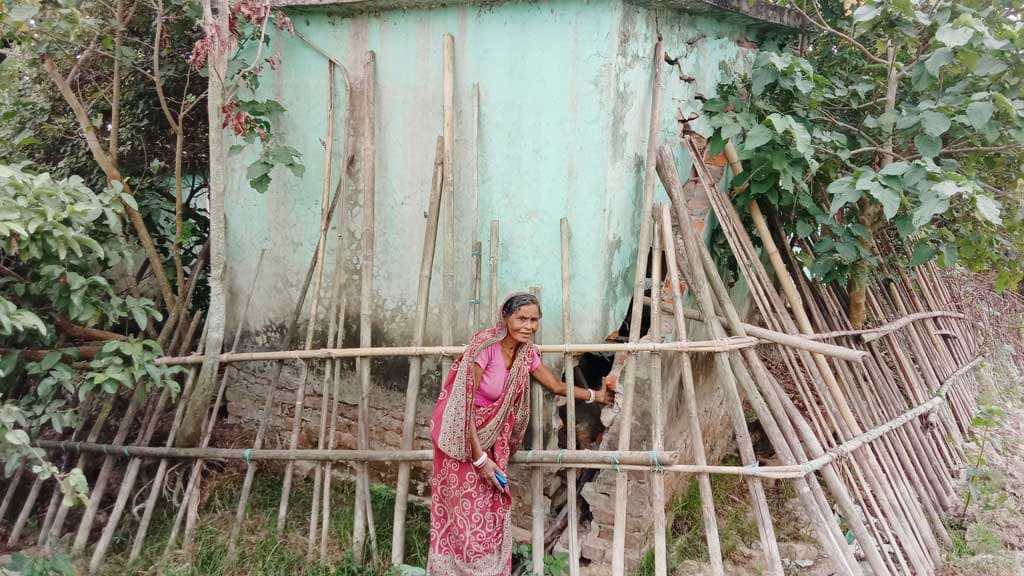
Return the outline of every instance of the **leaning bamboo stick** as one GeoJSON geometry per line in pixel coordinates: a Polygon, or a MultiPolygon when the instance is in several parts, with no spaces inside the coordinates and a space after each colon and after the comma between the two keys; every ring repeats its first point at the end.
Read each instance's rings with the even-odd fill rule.
{"type": "MultiPolygon", "coordinates": [[[[813,352],[834,358],[846,360],[853,362],[861,362],[868,356],[867,352],[853,348],[831,344],[819,341],[819,335],[804,336],[790,334],[746,323],[741,323],[746,335],[756,337],[765,342],[777,344],[798,350],[813,352]]],[[[704,317],[697,311],[685,307],[683,311],[686,318],[704,323],[704,317]]],[[[673,313],[672,305],[661,301],[660,306],[662,312],[673,313]]],[[[715,321],[722,323],[726,319],[716,315],[715,321]]],[[[644,304],[650,304],[652,300],[645,297],[644,304]]]]}
{"type": "MultiPolygon", "coordinates": [[[[655,576],[667,576],[666,532],[664,475],[659,469],[650,475],[652,511],[654,519],[654,544],[655,576]]],[[[656,451],[662,450],[664,446],[662,368],[660,352],[649,353],[650,385],[651,435],[652,449],[656,451]]],[[[652,298],[660,303],[663,283],[662,264],[663,255],[662,240],[662,229],[657,216],[660,208],[654,207],[655,214],[652,262],[652,298]]],[[[651,307],[650,335],[654,342],[661,342],[661,307],[656,305],[651,307]]],[[[574,503],[575,489],[569,502],[574,503]]],[[[568,306],[567,293],[563,305],[568,306]]],[[[562,268],[568,268],[565,263],[562,268]]],[[[575,519],[574,513],[570,518],[575,519]]]]}
{"type": "MultiPolygon", "coordinates": [[[[755,467],[758,463],[749,434],[741,400],[738,393],[737,384],[725,353],[717,353],[714,358],[720,385],[733,424],[734,434],[743,465],[755,467]]],[[[699,240],[692,228],[688,214],[680,214],[679,225],[682,232],[683,250],[691,272],[688,287],[692,290],[701,313],[708,318],[715,316],[715,309],[697,244],[699,240]]],[[[747,485],[760,534],[765,563],[769,573],[781,575],[783,571],[773,524],[762,483],[757,478],[750,478],[747,485]]],[[[713,338],[725,337],[725,333],[717,322],[708,322],[706,326],[713,338]]],[[[670,216],[666,205],[662,217],[663,222],[670,216]]],[[[662,147],[662,153],[670,153],[667,147],[662,147]]],[[[679,210],[685,209],[685,204],[681,202],[679,210]]]]}
{"type": "MultiPolygon", "coordinates": [[[[544,484],[544,474],[540,469],[532,469],[531,474],[531,552],[532,565],[534,574],[542,574],[544,570],[544,538],[546,513],[545,509],[544,484]]],[[[530,406],[531,447],[534,451],[543,449],[543,414],[544,392],[543,388],[539,383],[531,381],[530,388],[531,399],[530,406]]],[[[540,301],[541,292],[539,287],[532,287],[528,290],[540,301]]],[[[536,342],[541,341],[541,336],[539,332],[533,336],[536,342]]]]}
{"type": "Polygon", "coordinates": [[[472,282],[472,298],[470,304],[470,324],[468,332],[470,337],[476,330],[480,329],[481,288],[482,256],[478,225],[479,221],[479,139],[480,117],[480,90],[479,83],[474,83],[472,87],[472,120],[471,153],[472,183],[470,193],[470,212],[472,216],[471,235],[472,257],[471,268],[472,282]]]}
{"type": "MultiPolygon", "coordinates": [[[[577,470],[570,467],[567,471],[567,497],[569,566],[570,576],[579,575],[579,520],[577,508],[577,470]]],[[[561,242],[562,318],[563,342],[569,342],[572,337],[572,330],[570,308],[570,272],[569,261],[570,251],[568,218],[562,218],[560,222],[561,242]]],[[[576,450],[576,403],[574,395],[575,385],[574,363],[572,354],[564,354],[564,369],[566,380],[566,415],[566,448],[571,451],[576,450]]],[[[660,446],[653,449],[659,450],[660,446]]]]}
{"type": "Polygon", "coordinates": [[[8,546],[12,546],[16,545],[26,524],[44,483],[42,477],[37,475],[23,504],[23,507],[16,520],[9,535],[7,542],[8,546]]]}
{"type": "MultiPolygon", "coordinates": [[[[227,551],[227,559],[233,560],[237,551],[237,542],[244,519],[256,469],[251,463],[247,462],[247,468],[233,522],[230,530],[227,551]]],[[[321,250],[318,242],[315,247],[285,334],[280,341],[283,346],[289,346],[292,342],[313,276],[319,264],[321,250]]],[[[259,449],[262,445],[268,424],[282,365],[278,364],[268,383],[267,390],[253,446],[254,449],[259,449]]],[[[329,209],[327,225],[329,227],[335,210],[344,194],[351,156],[347,132],[345,142],[341,174],[329,209]]],[[[345,87],[346,105],[344,123],[347,129],[351,115],[351,87],[346,69],[340,66],[345,87]]],[[[170,550],[176,539],[177,530],[172,529],[166,552],[170,550]]],[[[193,467],[193,477],[197,479],[199,472],[198,467],[193,467]]],[[[211,427],[216,417],[211,417],[210,421],[211,427]]],[[[192,484],[194,489],[198,482],[192,484]]]]}
{"type": "MultiPolygon", "coordinates": [[[[656,179],[655,172],[656,155],[661,117],[660,113],[662,92],[661,73],[664,63],[664,50],[660,37],[654,47],[652,90],[650,115],[648,127],[646,157],[637,254],[634,280],[629,339],[631,343],[639,343],[647,260],[651,240],[652,208],[654,188],[656,179]]],[[[625,570],[626,513],[628,494],[628,475],[624,472],[616,474],[614,527],[613,531],[612,572],[622,574],[625,570]]],[[[620,451],[630,447],[632,415],[635,392],[636,357],[632,356],[627,359],[623,377],[624,396],[620,416],[618,447],[620,451]]]]}
{"type": "Polygon", "coordinates": [[[16,492],[20,485],[20,482],[26,469],[25,465],[20,466],[12,477],[9,483],[2,502],[0,505],[0,522],[5,517],[16,492]]]}
{"type": "MultiPolygon", "coordinates": [[[[333,463],[328,461],[325,468],[323,485],[322,508],[323,519],[321,523],[320,544],[320,562],[326,565],[328,552],[331,504],[333,494],[331,489],[333,470],[333,463]]],[[[332,396],[330,429],[328,438],[327,449],[331,450],[335,449],[338,417],[341,389],[341,361],[336,361],[332,367],[332,396]]],[[[332,345],[339,345],[344,338],[345,316],[347,300],[343,292],[333,313],[336,318],[336,329],[332,345]]],[[[342,265],[342,259],[339,241],[339,267],[342,265]]],[[[339,289],[342,282],[338,281],[339,289]]],[[[335,278],[340,280],[340,275],[335,278]]],[[[341,234],[339,229],[339,240],[341,234]]]]}
{"type": "MultiPolygon", "coordinates": [[[[682,379],[682,391],[693,460],[698,467],[705,467],[707,462],[704,446],[703,434],[699,419],[691,360],[689,354],[684,353],[680,356],[682,379]]],[[[725,574],[714,506],[714,499],[709,475],[705,473],[697,476],[703,521],[712,575],[719,576],[725,574]]],[[[676,339],[681,342],[687,340],[687,332],[682,307],[683,297],[680,287],[680,277],[675,257],[666,258],[672,294],[676,335],[676,339]]],[[[662,225],[665,252],[671,255],[676,252],[670,222],[668,226],[662,225]]],[[[661,294],[659,290],[651,294],[661,294]]]]}
{"type": "MultiPolygon", "coordinates": [[[[326,135],[324,161],[324,174],[321,198],[321,222],[318,240],[318,248],[317,265],[315,270],[310,312],[304,348],[311,349],[317,323],[319,319],[319,309],[321,286],[323,278],[324,260],[330,217],[329,201],[333,155],[334,93],[334,63],[328,61],[328,91],[326,135]]],[[[302,426],[306,387],[309,371],[305,369],[296,389],[292,427],[289,439],[289,447],[293,449],[297,448],[302,426]]],[[[285,466],[276,529],[281,534],[285,528],[294,473],[294,466],[290,463],[285,466]]]]}
{"type": "MultiPolygon", "coordinates": [[[[335,101],[335,70],[333,62],[328,61],[328,98],[322,199],[324,210],[328,209],[327,205],[332,181],[335,101]]],[[[314,475],[313,499],[311,507],[307,549],[307,563],[312,560],[318,527],[321,492],[324,471],[322,466],[317,466],[314,475]]],[[[324,448],[328,424],[328,410],[330,398],[329,377],[333,363],[329,363],[321,384],[321,403],[318,448],[324,448]]],[[[331,310],[328,314],[330,319],[329,323],[333,329],[336,317],[333,313],[338,291],[337,282],[332,282],[331,310]]],[[[343,251],[340,243],[335,247],[338,254],[343,251]]],[[[336,267],[335,280],[339,271],[336,267]]],[[[314,317],[311,317],[311,323],[315,323],[314,317]]],[[[326,244],[326,235],[322,243],[326,244]]],[[[301,428],[301,414],[299,418],[301,428]]],[[[344,227],[339,226],[339,231],[344,227]]],[[[329,343],[332,335],[329,335],[329,343]]]]}
{"type": "MultiPolygon", "coordinates": [[[[151,485],[150,490],[133,542],[129,557],[129,562],[135,561],[141,553],[147,532],[166,477],[169,464],[168,459],[161,459],[151,485]]],[[[258,258],[254,275],[249,287],[244,307],[233,338],[230,351],[236,350],[252,302],[266,249],[262,249],[258,258]]],[[[213,407],[211,419],[218,413],[223,395],[228,379],[228,375],[233,367],[226,367],[224,373],[221,377],[221,381],[213,407]]],[[[192,492],[192,487],[196,481],[195,476],[199,472],[194,468],[201,465],[201,460],[196,462],[185,491],[184,499],[186,504],[192,492]]],[[[208,444],[213,429],[208,422],[200,446],[205,448],[208,444]]],[[[177,427],[172,427],[165,443],[165,447],[173,447],[176,438],[177,427]]]]}
{"type": "MultiPolygon", "coordinates": [[[[436,246],[444,170],[443,156],[444,152],[443,137],[439,136],[436,144],[426,223],[417,294],[416,315],[413,336],[413,346],[419,346],[423,343],[429,309],[429,296],[436,246]]],[[[404,562],[405,529],[408,504],[409,484],[411,468],[409,464],[399,464],[393,527],[392,551],[391,564],[397,566],[404,562]]],[[[422,357],[410,357],[409,371],[406,390],[406,401],[403,421],[401,450],[412,450],[415,433],[416,411],[422,372],[422,357]]]]}
{"type": "MultiPolygon", "coordinates": [[[[376,158],[375,141],[375,89],[376,85],[375,54],[369,50],[364,65],[364,94],[365,102],[364,131],[365,143],[363,149],[364,158],[363,207],[363,227],[361,243],[360,316],[360,347],[367,348],[371,346],[375,219],[374,215],[375,201],[375,162],[376,158]]],[[[367,523],[367,513],[372,504],[367,500],[369,480],[368,470],[365,464],[357,464],[357,489],[353,533],[353,555],[357,565],[363,562],[367,523]]],[[[363,357],[357,360],[360,377],[360,393],[358,409],[358,447],[362,450],[369,450],[369,399],[371,368],[371,359],[363,357]]]]}
{"type": "Polygon", "coordinates": [[[488,318],[491,325],[493,325],[499,320],[498,299],[498,270],[499,248],[499,220],[491,220],[490,225],[489,256],[489,282],[488,286],[489,296],[489,313],[488,318]]]}
{"type": "MultiPolygon", "coordinates": [[[[443,59],[442,82],[444,163],[443,178],[444,225],[443,260],[443,270],[441,326],[442,345],[451,345],[454,341],[455,305],[455,192],[454,147],[455,143],[454,128],[455,121],[454,98],[454,76],[455,72],[454,55],[454,38],[449,32],[443,36],[443,59]]],[[[441,375],[447,375],[452,362],[450,357],[441,357],[441,375]]]]}
{"type": "MultiPolygon", "coordinates": [[[[90,575],[99,571],[129,500],[143,462],[137,458],[130,461],[124,475],[114,506],[110,512],[100,538],[95,547],[88,568],[90,575]]],[[[174,415],[170,435],[175,435],[184,416],[184,410],[190,397],[198,369],[194,368],[189,371],[174,415]]],[[[160,394],[155,412],[136,443],[148,444],[154,433],[164,404],[170,394],[165,387],[160,394]]],[[[196,312],[186,334],[180,341],[180,347],[183,351],[190,347],[202,316],[202,312],[196,312]]],[[[199,351],[203,348],[204,342],[200,342],[199,351]]],[[[205,332],[202,340],[205,341],[205,332]]]]}

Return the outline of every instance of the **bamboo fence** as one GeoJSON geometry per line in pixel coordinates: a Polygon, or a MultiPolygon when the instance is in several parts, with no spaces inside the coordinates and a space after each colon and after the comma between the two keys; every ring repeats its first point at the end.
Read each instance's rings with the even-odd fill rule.
{"type": "MultiPolygon", "coordinates": [[[[574,343],[570,317],[571,239],[568,219],[561,220],[562,343],[538,346],[542,353],[562,355],[569,390],[573,390],[574,356],[589,352],[626,353],[619,410],[609,432],[615,439],[617,450],[579,450],[575,441],[576,401],[568,400],[566,449],[543,450],[542,393],[533,396],[533,447],[511,461],[531,468],[533,571],[542,573],[546,519],[542,469],[567,469],[566,538],[572,575],[580,573],[578,469],[614,471],[615,507],[611,554],[613,574],[627,570],[627,509],[638,505],[630,489],[631,472],[649,477],[656,575],[668,574],[664,473],[696,475],[712,574],[725,574],[710,476],[744,476],[759,533],[766,574],[782,574],[783,568],[762,479],[791,480],[818,543],[842,575],[864,572],[835,517],[841,516],[875,575],[935,573],[950,537],[941,520],[953,500],[953,481],[963,462],[962,439],[968,435],[978,386],[972,371],[982,362],[976,338],[933,265],[888,272],[891,280],[872,286],[867,299],[875,326],[853,330],[842,311],[849,295],[837,286],[813,286],[807,281],[775,214],[752,203],[743,207],[753,222],[761,250],[756,249],[737,208],[709,174],[700,141],[683,123],[682,144],[689,154],[700,190],[708,197],[765,326],[743,323],[707,247],[693,225],[672,148],[658,142],[663,51],[660,41],[654,47],[649,131],[629,343],[574,343]],[[743,465],[709,465],[705,454],[691,355],[711,353],[743,465]],[[692,445],[688,455],[665,447],[677,439],[664,437],[663,363],[679,362],[684,416],[692,445]],[[630,440],[640,360],[650,371],[651,450],[636,450],[630,440]],[[758,417],[782,465],[760,466],[747,430],[744,401],[758,417]],[[771,347],[781,355],[785,374],[769,371],[759,351],[771,347]],[[651,333],[642,336],[639,321],[646,300],[652,311],[651,333]],[[671,205],[653,205],[654,185],[659,176],[671,205]],[[708,340],[689,340],[687,319],[703,325],[708,340]],[[647,258],[652,248],[651,291],[645,301],[647,258]],[[668,303],[661,292],[665,273],[672,289],[668,303]],[[697,310],[684,308],[684,297],[692,296],[697,310]]],[[[165,554],[182,547],[187,562],[200,521],[203,462],[214,460],[244,460],[246,473],[228,538],[228,558],[236,557],[258,462],[285,463],[277,529],[284,530],[296,461],[316,464],[308,530],[307,562],[328,560],[333,465],[348,463],[357,471],[352,557],[362,563],[367,547],[376,555],[376,532],[369,495],[370,464],[399,464],[390,559],[394,566],[404,563],[411,465],[432,461],[432,450],[413,450],[423,358],[438,357],[445,365],[464,348],[454,345],[454,88],[455,63],[452,35],[444,35],[443,132],[434,150],[412,346],[374,347],[371,340],[375,224],[375,58],[371,51],[363,62],[361,91],[354,91],[343,64],[299,34],[299,39],[327,58],[329,83],[325,168],[318,239],[288,327],[276,351],[237,352],[262,260],[262,254],[230,350],[220,355],[224,372],[198,448],[175,448],[174,440],[202,355],[189,354],[200,324],[198,315],[172,314],[160,337],[176,355],[159,359],[157,364],[190,367],[182,393],[172,411],[166,390],[150,395],[140,386],[126,398],[112,397],[100,407],[83,442],[77,429],[66,437],[38,440],[35,445],[83,468],[89,456],[104,457],[71,544],[74,555],[86,552],[117,461],[128,460],[107,522],[91,550],[90,574],[101,569],[146,462],[159,460],[132,543],[129,559],[138,558],[173,459],[192,462],[165,554]],[[335,269],[329,280],[327,347],[315,348],[330,225],[336,214],[343,215],[351,158],[360,164],[363,212],[360,269],[359,346],[343,347],[346,303],[342,267],[342,223],[339,215],[335,269]],[[230,375],[238,362],[274,362],[252,448],[210,447],[230,375]],[[375,450],[369,443],[370,359],[406,356],[410,361],[400,448],[375,450]],[[341,360],[357,359],[359,386],[357,449],[336,449],[341,360]],[[264,448],[284,363],[299,362],[301,369],[286,449],[264,448]],[[435,245],[442,241],[442,299],[448,303],[442,346],[424,345],[435,245]],[[323,367],[317,449],[298,448],[307,378],[323,367]],[[334,86],[337,71],[345,83],[345,132],[340,175],[332,199],[334,86]],[[301,350],[291,350],[307,294],[311,292],[308,323],[301,350]],[[161,446],[148,445],[167,416],[171,424],[161,446]],[[122,415],[111,437],[101,441],[110,412],[122,415]],[[361,111],[355,131],[353,110],[361,111]]],[[[46,486],[51,489],[36,542],[47,546],[61,536],[70,510],[59,503],[58,487],[36,476],[26,492],[21,486],[33,473],[22,466],[9,481],[0,508],[0,523],[20,504],[7,544],[18,546],[46,486]]],[[[482,248],[473,237],[471,325],[495,320],[499,274],[498,221],[490,222],[487,311],[481,318],[482,248]]],[[[474,86],[472,201],[475,205],[479,88],[474,86]]],[[[876,240],[881,253],[896,254],[901,249],[882,234],[876,240]]],[[[743,172],[735,151],[729,143],[725,148],[733,173],[743,172]]]]}

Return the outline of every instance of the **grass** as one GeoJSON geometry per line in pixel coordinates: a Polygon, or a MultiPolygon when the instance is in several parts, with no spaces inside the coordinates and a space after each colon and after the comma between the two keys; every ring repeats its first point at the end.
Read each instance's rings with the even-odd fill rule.
{"type": "MultiPolygon", "coordinates": [[[[743,547],[759,540],[759,532],[753,516],[745,476],[718,475],[711,478],[715,511],[723,558],[728,559],[743,547]]],[[[670,573],[681,564],[688,561],[706,562],[709,558],[701,508],[699,485],[695,478],[671,500],[667,514],[667,553],[670,573]]],[[[765,484],[766,494],[778,541],[803,541],[807,537],[800,532],[800,523],[797,519],[786,517],[791,513],[785,504],[795,497],[795,489],[790,481],[777,481],[765,484]]],[[[654,561],[653,550],[649,550],[641,560],[636,570],[636,576],[648,576],[654,574],[654,561]]],[[[722,466],[739,465],[738,457],[730,456],[723,460],[722,466]]]]}
{"type": "MultiPolygon", "coordinates": [[[[241,475],[230,475],[214,482],[200,515],[200,525],[196,532],[195,555],[188,564],[175,555],[165,560],[161,558],[177,509],[165,504],[156,510],[142,553],[136,562],[128,564],[126,559],[135,525],[123,528],[101,573],[105,576],[160,573],[169,576],[264,576],[288,574],[311,576],[376,576],[388,573],[395,492],[388,487],[374,485],[371,490],[380,561],[359,566],[351,560],[351,539],[353,520],[354,482],[335,478],[332,482],[332,496],[329,559],[328,565],[304,565],[312,492],[312,480],[308,479],[297,484],[291,496],[287,527],[283,534],[274,534],[281,492],[280,479],[271,473],[257,474],[239,549],[239,558],[229,565],[226,561],[227,536],[234,516],[241,484],[241,475]]],[[[407,564],[425,567],[429,540],[429,510],[420,506],[410,505],[407,523],[407,564]]]]}

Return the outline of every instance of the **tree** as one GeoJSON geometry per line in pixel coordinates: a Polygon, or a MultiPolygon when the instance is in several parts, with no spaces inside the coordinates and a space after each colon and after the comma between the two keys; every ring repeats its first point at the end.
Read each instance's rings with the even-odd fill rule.
{"type": "Polygon", "coordinates": [[[774,46],[757,54],[750,75],[729,78],[704,108],[714,132],[711,151],[719,152],[728,138],[734,140],[749,169],[732,183],[742,189],[739,205],[757,199],[779,211],[791,237],[807,240],[809,249],[799,254],[811,275],[821,281],[847,283],[850,295],[849,320],[859,328],[865,321],[865,292],[880,256],[874,238],[886,228],[911,246],[906,264],[916,266],[937,257],[944,267],[960,262],[973,270],[997,270],[1000,288],[1013,288],[1024,276],[1024,185],[1018,180],[1024,147],[1024,37],[1021,33],[1021,3],[957,2],[946,0],[868,0],[849,13],[842,3],[811,0],[788,4],[806,18],[810,38],[807,44],[774,46]]]}

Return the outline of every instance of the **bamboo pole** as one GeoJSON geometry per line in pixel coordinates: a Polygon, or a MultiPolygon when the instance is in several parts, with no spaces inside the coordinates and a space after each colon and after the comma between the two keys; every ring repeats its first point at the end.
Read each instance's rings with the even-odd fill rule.
{"type": "MultiPolygon", "coordinates": [[[[375,90],[376,84],[375,53],[369,50],[364,65],[365,125],[363,201],[363,229],[361,243],[360,316],[360,347],[367,348],[371,346],[372,329],[373,269],[375,224],[375,167],[376,155],[375,90]]],[[[367,515],[372,503],[367,500],[369,479],[366,464],[358,464],[356,506],[353,525],[353,557],[357,564],[362,564],[368,519],[367,515]]],[[[369,399],[371,368],[371,359],[363,357],[357,360],[360,377],[360,393],[358,409],[358,447],[362,450],[369,450],[369,399]]]]}
{"type": "MultiPolygon", "coordinates": [[[[699,420],[690,354],[684,353],[680,356],[682,379],[682,391],[693,460],[697,466],[702,467],[707,465],[702,429],[699,420]]],[[[697,476],[703,522],[705,530],[711,573],[715,576],[723,576],[724,570],[714,505],[714,498],[709,474],[704,473],[697,476]]],[[[684,316],[682,310],[683,295],[680,289],[680,277],[675,257],[666,258],[672,295],[677,340],[686,342],[687,334],[684,316]]],[[[671,222],[665,227],[663,219],[664,251],[670,255],[675,254],[676,250],[671,231],[671,222]]]]}
{"type": "Polygon", "coordinates": [[[26,467],[24,464],[19,467],[11,479],[7,487],[2,503],[0,503],[0,522],[4,519],[20,483],[25,471],[26,467]]]}
{"type": "MultiPolygon", "coordinates": [[[[444,162],[443,177],[443,211],[444,215],[443,270],[442,298],[443,306],[441,317],[442,346],[452,345],[454,341],[455,289],[455,194],[454,147],[455,141],[454,130],[455,116],[454,105],[454,38],[449,32],[443,36],[443,67],[442,74],[444,162]]],[[[442,357],[441,362],[442,379],[447,374],[453,361],[448,357],[442,357]]]]}
{"type": "MultiPolygon", "coordinates": [[[[758,465],[748,430],[741,400],[738,393],[737,384],[726,354],[720,353],[714,355],[717,376],[732,421],[736,442],[743,464],[749,466],[758,465]]],[[[690,271],[688,288],[692,290],[701,313],[708,318],[715,317],[715,309],[697,244],[700,240],[696,236],[691,226],[688,214],[680,213],[678,220],[682,232],[683,248],[690,271]]],[[[747,485],[760,534],[765,563],[769,573],[781,576],[783,572],[778,546],[763,485],[757,478],[750,478],[747,485]]],[[[705,326],[714,339],[726,336],[718,322],[708,322],[705,326]]],[[[668,216],[667,205],[662,216],[663,222],[668,216]]],[[[678,209],[682,212],[686,205],[680,201],[678,209]]],[[[662,147],[662,153],[670,153],[668,147],[662,147]]],[[[694,157],[694,162],[700,162],[699,157],[694,157]]]]}
{"type": "MultiPolygon", "coordinates": [[[[352,111],[351,100],[351,86],[346,69],[340,66],[345,87],[346,105],[344,120],[346,131],[341,174],[330,207],[327,213],[328,219],[325,224],[329,227],[335,210],[344,194],[350,161],[350,147],[348,141],[351,133],[348,129],[352,111]]],[[[236,557],[238,537],[244,520],[255,474],[257,468],[251,462],[247,462],[247,468],[240,495],[235,517],[230,530],[227,551],[229,561],[236,557]]],[[[281,346],[290,346],[295,334],[308,291],[315,272],[320,263],[321,255],[319,239],[311,259],[285,334],[281,340],[281,346]]],[[[268,383],[266,395],[252,449],[261,449],[269,421],[276,389],[280,378],[282,364],[278,364],[268,383]]],[[[172,529],[165,554],[170,550],[177,537],[176,530],[172,529]]],[[[198,481],[199,469],[195,466],[190,482],[194,477],[198,481]]],[[[215,418],[211,416],[210,435],[215,418]]],[[[199,482],[194,482],[191,489],[195,490],[199,482]]],[[[339,221],[341,227],[344,223],[339,221]]]]}
{"type": "MultiPolygon", "coordinates": [[[[140,458],[130,460],[113,507],[110,512],[100,538],[95,547],[87,569],[91,575],[99,571],[132,493],[143,462],[140,458]]],[[[179,427],[198,372],[197,368],[192,368],[187,377],[173,419],[169,435],[174,437],[179,427]]],[[[160,394],[154,414],[135,443],[148,444],[155,432],[163,406],[169,396],[168,389],[164,388],[160,394]]],[[[180,349],[185,350],[190,347],[202,316],[202,312],[196,312],[184,338],[180,341],[180,349]]],[[[198,349],[202,350],[205,339],[205,332],[198,349]]]]}
{"type": "Polygon", "coordinates": [[[488,318],[491,326],[499,320],[498,285],[499,239],[499,220],[491,220],[490,225],[489,256],[489,282],[488,286],[489,296],[489,309],[488,318]]]}
{"type": "MultiPolygon", "coordinates": [[[[319,556],[321,564],[326,564],[328,553],[331,505],[333,493],[331,488],[333,471],[333,463],[328,461],[325,467],[323,485],[322,508],[323,519],[321,523],[319,556]]],[[[331,450],[335,449],[339,406],[341,389],[341,361],[335,361],[332,367],[332,396],[330,429],[328,438],[327,449],[331,450]]],[[[347,300],[345,295],[341,292],[340,299],[333,313],[336,320],[336,329],[333,340],[334,345],[339,345],[344,338],[345,317],[347,300]]],[[[343,263],[340,240],[341,233],[339,228],[339,270],[343,263]]],[[[339,291],[341,291],[341,282],[339,281],[339,291]]],[[[339,273],[337,280],[341,278],[339,273]]]]}
{"type": "MultiPolygon", "coordinates": [[[[107,455],[104,460],[99,473],[90,494],[90,500],[84,512],[72,546],[72,555],[77,556],[83,552],[87,544],[96,515],[105,493],[107,484],[115,462],[115,457],[107,455]]],[[[144,396],[144,387],[140,386],[135,389],[125,412],[120,421],[113,443],[116,447],[123,444],[138,411],[143,402],[144,396]]]]}
{"type": "MultiPolygon", "coordinates": [[[[327,119],[324,159],[324,170],[322,194],[322,208],[327,212],[332,180],[335,106],[335,68],[333,62],[328,61],[328,92],[327,119]]],[[[314,483],[307,542],[307,563],[312,561],[320,516],[321,493],[323,481],[323,466],[316,466],[314,473],[314,483]]],[[[321,384],[321,398],[318,448],[324,449],[328,424],[328,411],[330,398],[330,373],[334,363],[328,363],[321,384]]],[[[337,284],[332,282],[330,308],[328,312],[329,324],[333,327],[336,317],[333,312],[333,307],[336,303],[337,291],[337,284]]],[[[301,431],[301,411],[297,410],[299,426],[301,431]]],[[[311,326],[316,324],[315,313],[310,319],[311,326]]],[[[335,249],[340,253],[342,249],[339,241],[335,249]]],[[[326,245],[326,229],[321,243],[326,245]]],[[[278,522],[283,528],[283,518],[278,522]]],[[[325,212],[323,219],[329,219],[325,212]]],[[[290,467],[285,470],[287,474],[290,467]]],[[[328,343],[331,337],[330,333],[328,343]]]]}
{"type": "MultiPolygon", "coordinates": [[[[531,471],[531,557],[533,574],[544,574],[544,558],[545,554],[544,545],[545,521],[546,517],[544,491],[544,472],[536,468],[531,471]]],[[[531,449],[535,451],[544,449],[543,438],[544,427],[543,422],[544,391],[541,385],[531,379],[530,388],[531,399],[530,406],[531,449]]],[[[540,301],[541,293],[540,287],[530,287],[529,292],[540,301]]],[[[536,343],[542,339],[539,332],[533,336],[536,343]]]]}
{"type": "MultiPolygon", "coordinates": [[[[654,544],[655,576],[667,576],[666,526],[665,507],[664,473],[657,469],[650,475],[650,483],[652,488],[651,503],[654,522],[654,544]]],[[[659,451],[664,449],[664,430],[662,376],[662,366],[660,352],[649,353],[650,384],[651,382],[650,399],[652,450],[659,451]]],[[[652,299],[660,303],[663,283],[662,264],[663,249],[661,236],[662,230],[657,217],[660,208],[655,206],[655,214],[652,262],[652,299]]],[[[662,341],[660,305],[651,306],[651,316],[650,333],[652,341],[658,342],[662,341]]],[[[568,305],[567,292],[563,299],[563,307],[568,305]]],[[[569,500],[575,505],[574,499],[569,500]]],[[[562,266],[567,269],[567,263],[562,266]]],[[[574,514],[570,518],[575,519],[574,514]]]]}
{"type": "MultiPolygon", "coordinates": [[[[858,349],[821,342],[818,335],[806,336],[789,334],[746,323],[741,323],[746,335],[758,338],[766,343],[772,343],[798,350],[818,353],[834,358],[857,362],[863,361],[869,354],[858,349]]],[[[704,323],[704,318],[698,311],[687,308],[683,308],[685,318],[704,323]]],[[[660,303],[661,312],[674,313],[671,305],[665,302],[660,303]]],[[[714,320],[721,323],[727,319],[717,315],[714,320]]],[[[651,304],[651,300],[645,297],[644,304],[651,304]]]]}
{"type": "MultiPolygon", "coordinates": [[[[437,238],[444,169],[443,157],[444,151],[443,137],[439,136],[436,144],[425,231],[419,278],[413,340],[413,346],[421,346],[424,339],[429,306],[429,296],[437,238]]],[[[397,566],[404,562],[405,531],[411,467],[407,462],[399,465],[394,515],[391,564],[397,566]]],[[[422,372],[422,357],[410,357],[409,371],[406,390],[406,400],[402,431],[401,450],[412,450],[415,435],[416,411],[422,372]]]]}
{"type": "MultiPolygon", "coordinates": [[[[129,563],[134,562],[141,553],[147,532],[166,477],[169,464],[168,459],[161,459],[151,485],[150,492],[145,504],[129,555],[129,563]]],[[[232,342],[231,351],[236,351],[255,291],[266,249],[262,249],[258,258],[255,272],[249,287],[242,314],[238,323],[232,342]]],[[[228,379],[228,375],[232,367],[227,366],[222,377],[212,410],[211,420],[215,419],[219,410],[228,379]]],[[[183,499],[186,503],[191,496],[197,470],[195,468],[201,465],[201,461],[197,461],[190,476],[183,499]]],[[[208,445],[212,430],[212,422],[206,424],[206,430],[200,444],[204,448],[208,445]]],[[[173,426],[165,443],[165,447],[173,447],[176,438],[177,427],[173,426]]]]}
{"type": "Polygon", "coordinates": [[[472,126],[471,151],[472,181],[470,203],[473,218],[471,227],[472,265],[472,296],[470,308],[470,324],[468,332],[470,338],[480,327],[481,290],[482,256],[482,246],[480,241],[478,225],[479,221],[479,139],[480,117],[480,90],[479,83],[474,83],[472,87],[472,126]]]}
{"type": "MultiPolygon", "coordinates": [[[[457,356],[466,350],[464,346],[407,346],[403,347],[370,347],[258,352],[225,353],[221,355],[221,363],[322,359],[392,357],[401,356],[457,356]]],[[[728,337],[721,339],[658,343],[648,342],[623,343],[551,344],[537,345],[538,354],[579,354],[589,352],[651,352],[655,351],[720,352],[756,347],[760,344],[759,338],[749,337],[728,337]]],[[[201,358],[194,356],[166,357],[156,361],[156,365],[193,365],[201,363],[201,358]]]]}
{"type": "Polygon", "coordinates": [[[8,537],[7,544],[10,547],[15,546],[19,540],[23,529],[26,524],[43,485],[44,481],[41,476],[37,475],[23,504],[22,509],[17,518],[8,537]]]}
{"type": "MultiPolygon", "coordinates": [[[[577,576],[579,572],[579,519],[577,507],[577,469],[567,469],[567,494],[569,569],[570,576],[577,576]]],[[[561,256],[562,318],[563,342],[569,342],[572,338],[570,287],[570,268],[569,264],[570,248],[570,233],[568,219],[563,217],[560,222],[561,256]]],[[[567,392],[566,397],[566,447],[570,452],[576,450],[576,414],[574,361],[572,354],[565,354],[563,358],[567,392]]],[[[656,445],[653,450],[661,450],[656,445]]]]}

